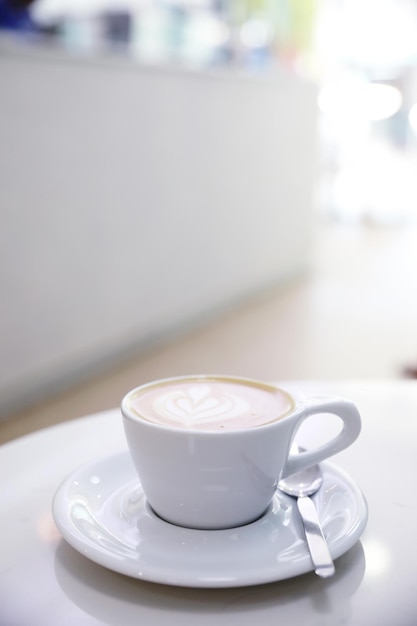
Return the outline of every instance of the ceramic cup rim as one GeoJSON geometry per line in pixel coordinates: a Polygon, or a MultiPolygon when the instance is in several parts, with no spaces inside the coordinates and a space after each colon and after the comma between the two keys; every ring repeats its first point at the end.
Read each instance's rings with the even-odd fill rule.
{"type": "Polygon", "coordinates": [[[295,412],[297,403],[293,395],[284,389],[272,383],[269,383],[247,377],[217,374],[195,374],[193,375],[184,375],[168,377],[148,382],[138,386],[126,393],[121,402],[121,410],[124,417],[134,423],[140,424],[158,430],[204,437],[221,435],[222,439],[227,436],[231,437],[237,434],[249,433],[266,429],[273,427],[282,422],[289,416],[295,412]],[[270,391],[278,392],[285,396],[289,404],[289,408],[277,417],[273,418],[269,421],[259,425],[251,427],[236,428],[229,430],[210,429],[198,430],[191,427],[178,427],[165,424],[160,424],[141,416],[132,410],[129,404],[132,398],[146,390],[178,382],[183,382],[189,380],[206,380],[227,382],[253,386],[270,391]]]}

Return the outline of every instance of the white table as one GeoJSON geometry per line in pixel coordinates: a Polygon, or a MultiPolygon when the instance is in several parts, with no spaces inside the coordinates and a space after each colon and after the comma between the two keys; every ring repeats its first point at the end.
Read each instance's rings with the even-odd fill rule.
{"type": "Polygon", "coordinates": [[[293,383],[284,386],[347,396],[356,402],[362,415],[363,429],[359,439],[353,446],[332,460],[349,472],[366,496],[369,507],[369,521],[361,540],[336,562],[337,574],[331,579],[321,580],[312,573],[288,580],[254,587],[230,589],[184,589],[135,580],[105,569],[83,557],[61,538],[52,520],[51,501],[56,489],[64,478],[83,463],[125,449],[126,445],[118,409],[43,430],[2,446],[0,452],[1,500],[0,593],[0,626],[79,626],[103,624],[129,626],[138,624],[195,626],[236,624],[240,626],[294,624],[306,626],[346,625],[413,626],[417,623],[417,498],[415,494],[417,471],[417,383],[410,381],[393,382],[293,383]]]}

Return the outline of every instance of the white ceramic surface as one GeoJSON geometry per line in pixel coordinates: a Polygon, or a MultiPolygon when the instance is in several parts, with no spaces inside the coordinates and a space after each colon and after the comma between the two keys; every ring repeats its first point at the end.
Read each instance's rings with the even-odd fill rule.
{"type": "MultiPolygon", "coordinates": [[[[145,499],[129,454],[123,452],[94,462],[73,472],[59,488],[54,499],[53,512],[56,524],[68,542],[86,557],[112,570],[137,578],[171,585],[195,587],[230,587],[254,585],[297,576],[313,569],[294,499],[277,492],[268,511],[256,522],[235,529],[206,531],[183,528],[164,522],[153,513],[145,499]]],[[[367,507],[362,493],[346,473],[329,463],[323,463],[324,485],[314,498],[333,558],[339,557],[355,544],[364,530],[367,520],[367,507]]]]}

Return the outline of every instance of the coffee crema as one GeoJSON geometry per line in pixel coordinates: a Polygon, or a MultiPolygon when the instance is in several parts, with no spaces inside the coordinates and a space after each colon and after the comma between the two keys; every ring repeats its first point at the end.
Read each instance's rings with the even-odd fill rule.
{"type": "Polygon", "coordinates": [[[207,377],[196,377],[165,381],[143,388],[130,398],[129,407],[132,412],[139,417],[157,424],[185,429],[200,430],[237,430],[257,427],[279,419],[291,410],[293,405],[291,399],[282,391],[272,386],[242,379],[207,377]]]}

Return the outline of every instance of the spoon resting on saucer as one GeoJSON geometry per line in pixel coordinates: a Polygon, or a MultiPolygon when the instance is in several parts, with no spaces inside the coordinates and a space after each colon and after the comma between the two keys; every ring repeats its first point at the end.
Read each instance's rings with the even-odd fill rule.
{"type": "Polygon", "coordinates": [[[314,503],[309,496],[317,492],[322,485],[323,479],[319,465],[316,465],[279,481],[278,488],[284,493],[290,496],[297,498],[297,506],[304,525],[305,534],[311,557],[317,575],[324,578],[332,576],[335,572],[335,567],[325,538],[321,526],[314,503]]]}

